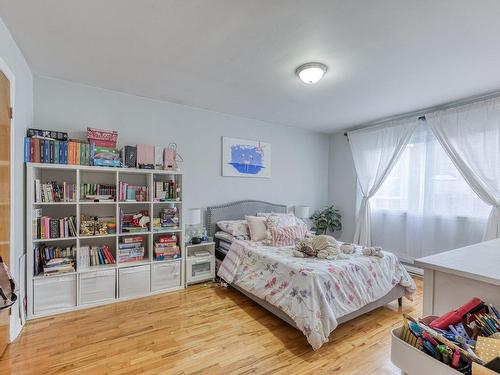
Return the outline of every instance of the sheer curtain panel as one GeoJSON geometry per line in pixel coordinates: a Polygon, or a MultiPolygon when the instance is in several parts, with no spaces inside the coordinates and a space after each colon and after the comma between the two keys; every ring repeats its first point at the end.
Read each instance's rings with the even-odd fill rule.
{"type": "Polygon", "coordinates": [[[361,203],[353,242],[367,246],[371,245],[370,206],[370,198],[373,197],[389,174],[406,146],[418,122],[418,119],[407,119],[403,120],[394,121],[377,126],[353,131],[348,133],[350,147],[353,157],[358,180],[363,197],[361,203]]]}
{"type": "Polygon", "coordinates": [[[407,146],[389,175],[376,194],[371,198],[372,242],[397,255],[401,260],[412,263],[414,259],[444,251],[473,244],[481,241],[490,208],[473,191],[457,169],[425,122],[421,122],[415,130],[407,146]]]}
{"type": "Polygon", "coordinates": [[[488,240],[500,237],[500,98],[496,98],[459,107],[432,113],[427,116],[427,121],[439,142],[471,188],[485,203],[491,206],[491,210],[482,240],[488,240]]]}

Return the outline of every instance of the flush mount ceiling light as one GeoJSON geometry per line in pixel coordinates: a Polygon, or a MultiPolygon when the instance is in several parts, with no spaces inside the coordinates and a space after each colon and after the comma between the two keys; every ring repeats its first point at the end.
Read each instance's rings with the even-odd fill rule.
{"type": "Polygon", "coordinates": [[[327,71],[328,67],[324,64],[317,62],[310,62],[312,63],[307,63],[300,66],[296,69],[296,73],[298,76],[304,83],[311,84],[317,83],[323,76],[327,71]]]}

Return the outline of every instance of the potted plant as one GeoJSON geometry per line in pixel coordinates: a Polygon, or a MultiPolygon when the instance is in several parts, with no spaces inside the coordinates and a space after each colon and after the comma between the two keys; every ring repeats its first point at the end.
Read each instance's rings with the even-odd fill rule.
{"type": "Polygon", "coordinates": [[[317,235],[323,234],[327,234],[329,232],[333,233],[333,232],[342,230],[341,215],[338,209],[333,205],[332,205],[321,210],[316,210],[310,218],[314,226],[311,230],[316,232],[317,235]]]}

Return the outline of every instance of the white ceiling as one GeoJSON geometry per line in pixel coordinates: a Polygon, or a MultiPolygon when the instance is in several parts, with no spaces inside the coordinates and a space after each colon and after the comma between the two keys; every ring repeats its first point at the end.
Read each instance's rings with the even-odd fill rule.
{"type": "Polygon", "coordinates": [[[270,122],[329,132],[357,125],[375,119],[418,109],[500,88],[500,2],[495,0],[335,0],[49,0],[0,0],[0,16],[7,25],[35,73],[143,96],[185,104],[270,122]],[[295,67],[309,61],[321,61],[329,66],[328,74],[316,85],[305,85],[294,74],[295,67]]]}

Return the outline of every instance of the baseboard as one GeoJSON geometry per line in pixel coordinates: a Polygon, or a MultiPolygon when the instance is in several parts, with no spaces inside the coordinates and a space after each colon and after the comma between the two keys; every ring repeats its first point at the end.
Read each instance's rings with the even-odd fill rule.
{"type": "Polygon", "coordinates": [[[417,267],[411,264],[410,264],[403,262],[402,263],[403,265],[408,272],[413,275],[423,277],[424,274],[423,269],[417,267]]]}
{"type": "Polygon", "coordinates": [[[21,322],[19,318],[18,309],[19,311],[19,301],[18,301],[11,307],[10,324],[10,329],[9,336],[10,342],[13,342],[20,334],[23,328],[23,324],[21,322]]]}

